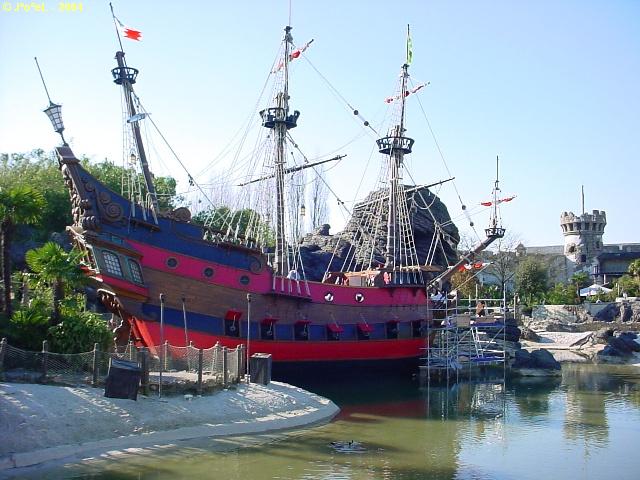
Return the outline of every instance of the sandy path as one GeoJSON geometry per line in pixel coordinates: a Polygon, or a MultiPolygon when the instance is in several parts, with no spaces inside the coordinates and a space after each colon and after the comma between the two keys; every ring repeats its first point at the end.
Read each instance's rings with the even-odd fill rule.
{"type": "Polygon", "coordinates": [[[250,434],[301,427],[330,420],[338,411],[337,406],[327,399],[283,383],[273,382],[268,386],[242,384],[209,396],[197,397],[187,401],[183,396],[162,398],[138,396],[138,401],[104,398],[102,389],[6,383],[0,383],[0,471],[29,466],[85,453],[146,446],[204,437],[250,434]]]}

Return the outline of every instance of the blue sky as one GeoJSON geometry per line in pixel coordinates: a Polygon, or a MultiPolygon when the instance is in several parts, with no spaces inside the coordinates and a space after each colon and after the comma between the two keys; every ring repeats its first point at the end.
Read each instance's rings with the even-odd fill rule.
{"type": "MultiPolygon", "coordinates": [[[[503,193],[518,195],[502,211],[504,225],[527,245],[562,244],[559,218],[562,211],[580,212],[580,185],[585,185],[587,211],[598,209],[608,212],[604,243],[640,242],[640,224],[634,217],[640,198],[637,173],[640,150],[640,1],[463,1],[293,0],[290,17],[296,45],[315,39],[305,56],[344,98],[376,126],[386,109],[383,99],[393,94],[404,52],[406,24],[411,24],[414,56],[410,71],[413,83],[430,82],[417,99],[408,98],[408,135],[417,140],[407,165],[417,183],[432,183],[448,176],[420,107],[424,109],[464,203],[473,209],[491,194],[496,154],[500,156],[503,193]]],[[[124,23],[143,31],[143,42],[124,41],[128,64],[142,70],[135,89],[165,135],[195,176],[216,158],[250,115],[276,53],[290,11],[287,0],[231,2],[113,1],[115,12],[124,23]]],[[[44,1],[47,12],[0,12],[0,152],[15,152],[54,147],[58,141],[42,111],[48,104],[32,57],[38,57],[53,100],[63,105],[66,134],[76,154],[121,162],[121,128],[120,95],[110,76],[117,44],[107,1],[84,1],[82,12],[58,12],[58,2],[44,1]]],[[[353,201],[354,185],[363,172],[375,139],[366,134],[303,58],[292,66],[291,104],[302,112],[294,137],[309,157],[345,152],[349,157],[329,172],[329,179],[342,199],[353,201]]],[[[462,231],[469,231],[454,190],[444,188],[439,192],[462,231]]],[[[150,160],[155,173],[175,175],[184,185],[185,175],[168,156],[150,160]]],[[[218,159],[210,173],[227,169],[229,159],[218,159]]],[[[473,219],[479,227],[489,221],[486,210],[473,219]]],[[[330,201],[334,227],[340,224],[335,201],[330,201]]],[[[370,167],[365,176],[373,180],[377,170],[370,167]]]]}

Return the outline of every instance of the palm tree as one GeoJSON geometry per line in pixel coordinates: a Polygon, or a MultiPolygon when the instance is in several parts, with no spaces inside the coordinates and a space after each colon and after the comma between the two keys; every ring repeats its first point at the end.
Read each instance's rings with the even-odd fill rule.
{"type": "Polygon", "coordinates": [[[57,243],[49,242],[37,249],[29,250],[26,254],[26,262],[37,278],[40,283],[50,285],[52,289],[52,306],[51,325],[57,325],[60,320],[60,304],[65,295],[65,288],[74,288],[83,285],[86,281],[86,277],[78,266],[83,253],[73,248],[68,254],[57,243]]]}
{"type": "Polygon", "coordinates": [[[4,288],[4,298],[0,300],[0,306],[6,313],[7,318],[11,318],[13,312],[11,300],[11,266],[10,249],[16,226],[22,224],[34,224],[38,222],[45,204],[45,200],[42,193],[26,185],[0,190],[0,246],[2,258],[2,280],[4,288]]]}

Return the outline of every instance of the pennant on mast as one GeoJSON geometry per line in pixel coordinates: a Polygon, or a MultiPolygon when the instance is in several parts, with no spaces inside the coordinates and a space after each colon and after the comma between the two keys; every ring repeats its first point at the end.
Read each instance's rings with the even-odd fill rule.
{"type": "Polygon", "coordinates": [[[408,24],[407,26],[407,30],[406,51],[406,64],[409,65],[412,63],[413,55],[412,40],[410,34],[410,28],[408,24]]]}
{"type": "Polygon", "coordinates": [[[120,31],[124,37],[132,40],[139,41],[142,39],[142,35],[141,31],[134,29],[123,24],[118,18],[114,16],[117,23],[120,31]]]}

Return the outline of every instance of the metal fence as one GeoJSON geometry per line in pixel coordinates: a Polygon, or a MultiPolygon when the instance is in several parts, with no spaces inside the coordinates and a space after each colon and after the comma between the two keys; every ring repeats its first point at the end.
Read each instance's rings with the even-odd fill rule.
{"type": "Polygon", "coordinates": [[[194,390],[199,393],[206,389],[213,389],[239,382],[246,369],[246,349],[243,344],[234,349],[229,349],[218,344],[208,349],[199,349],[191,345],[184,347],[173,346],[167,343],[150,348],[136,346],[130,342],[122,352],[109,352],[101,351],[96,343],[93,351],[75,354],[59,354],[48,351],[48,343],[45,341],[41,352],[23,350],[8,344],[5,338],[0,343],[0,380],[70,385],[87,384],[97,387],[105,384],[109,369],[111,359],[124,360],[137,362],[142,372],[141,388],[145,394],[150,390],[161,388],[180,391],[194,390]]]}

